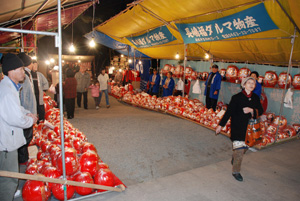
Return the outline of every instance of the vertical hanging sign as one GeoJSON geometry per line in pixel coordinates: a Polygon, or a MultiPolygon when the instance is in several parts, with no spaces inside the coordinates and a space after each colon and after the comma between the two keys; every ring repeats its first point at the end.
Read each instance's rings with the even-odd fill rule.
{"type": "Polygon", "coordinates": [[[185,44],[194,43],[222,40],[225,39],[237,37],[266,31],[278,28],[269,16],[267,12],[263,3],[232,15],[207,22],[187,24],[176,24],[184,41],[185,44]]]}

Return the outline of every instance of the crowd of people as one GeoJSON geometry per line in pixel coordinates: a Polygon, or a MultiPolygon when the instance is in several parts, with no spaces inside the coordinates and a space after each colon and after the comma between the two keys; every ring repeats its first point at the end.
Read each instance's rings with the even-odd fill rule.
{"type": "MultiPolygon", "coordinates": [[[[0,83],[0,170],[18,172],[19,165],[26,165],[29,159],[28,146],[33,136],[33,131],[32,126],[40,121],[44,120],[45,112],[43,98],[43,93],[49,89],[49,85],[46,78],[42,73],[38,72],[38,63],[34,61],[25,53],[15,54],[7,53],[2,60],[2,71],[4,76],[0,83]]],[[[226,125],[227,121],[231,118],[231,137],[233,150],[232,161],[232,174],[237,181],[244,181],[240,173],[243,156],[249,147],[245,143],[246,132],[249,119],[253,118],[257,118],[264,112],[260,102],[261,86],[257,81],[258,76],[258,72],[252,72],[250,76],[243,79],[241,83],[242,91],[232,97],[227,109],[224,115],[216,129],[216,134],[220,133],[222,127],[226,125]]],[[[66,77],[63,83],[63,91],[64,101],[68,119],[74,118],[75,100],[77,97],[77,105],[80,109],[83,95],[83,105],[84,109],[88,109],[88,89],[91,89],[91,95],[94,99],[95,103],[95,108],[99,109],[103,93],[105,94],[106,104],[106,108],[110,108],[108,92],[108,83],[110,79],[104,68],[99,75],[91,84],[91,76],[86,71],[86,67],[80,67],[79,71],[77,72],[70,68],[65,70],[66,77]]],[[[163,80],[155,68],[148,81],[148,93],[152,95],[159,95],[161,89],[163,97],[173,95],[175,84],[171,71],[163,80]]],[[[221,86],[221,77],[217,65],[213,65],[212,70],[205,83],[206,107],[215,110],[221,86]]],[[[13,178],[4,177],[0,177],[0,197],[6,200],[12,200],[18,184],[18,180],[13,178]]],[[[118,70],[114,78],[115,83],[120,86],[130,83],[130,70],[128,66],[122,75],[118,70]]],[[[56,88],[56,93],[59,93],[58,88],[56,88]]]]}

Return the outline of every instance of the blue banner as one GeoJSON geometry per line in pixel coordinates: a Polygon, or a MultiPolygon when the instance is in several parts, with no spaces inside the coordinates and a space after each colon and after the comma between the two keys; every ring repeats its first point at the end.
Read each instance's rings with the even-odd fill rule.
{"type": "Polygon", "coordinates": [[[144,48],[159,45],[168,43],[172,41],[176,40],[176,39],[171,33],[166,26],[162,26],[144,34],[136,37],[132,37],[128,38],[127,39],[131,42],[138,48],[144,48]]]}
{"type": "Polygon", "coordinates": [[[194,43],[213,41],[221,40],[231,38],[238,37],[261,32],[279,28],[273,23],[267,12],[263,3],[232,15],[214,20],[208,22],[188,24],[176,24],[184,41],[185,44],[194,43]]]}

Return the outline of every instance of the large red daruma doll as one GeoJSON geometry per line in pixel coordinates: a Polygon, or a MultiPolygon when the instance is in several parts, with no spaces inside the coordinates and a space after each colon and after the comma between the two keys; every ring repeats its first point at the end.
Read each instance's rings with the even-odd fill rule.
{"type": "Polygon", "coordinates": [[[175,69],[175,73],[174,71],[175,77],[179,78],[183,76],[184,68],[183,66],[179,65],[177,65],[175,69]]]}
{"type": "Polygon", "coordinates": [[[202,75],[202,80],[207,80],[209,73],[207,72],[203,72],[202,75]]]}
{"type": "Polygon", "coordinates": [[[287,88],[291,85],[292,81],[292,78],[290,74],[288,75],[287,74],[287,72],[281,72],[279,75],[278,82],[278,86],[281,88],[285,88],[285,85],[287,77],[288,76],[287,86],[287,88]]]}
{"type": "Polygon", "coordinates": [[[249,69],[245,67],[244,67],[240,69],[238,73],[238,76],[239,82],[242,82],[242,79],[248,77],[249,76],[251,72],[250,69],[249,69]]]}
{"type": "Polygon", "coordinates": [[[172,66],[169,64],[165,64],[162,70],[163,75],[165,75],[165,77],[170,70],[172,66]]]}
{"type": "Polygon", "coordinates": [[[273,87],[277,84],[278,80],[278,76],[277,76],[276,72],[272,71],[267,71],[265,74],[265,76],[263,80],[263,85],[269,87],[273,87]]]}
{"type": "Polygon", "coordinates": [[[176,69],[173,65],[172,67],[171,65],[170,70],[172,73],[173,74],[172,77],[175,77],[175,69],[176,69]]]}
{"type": "Polygon", "coordinates": [[[296,76],[295,74],[292,82],[293,87],[296,89],[300,89],[300,74],[296,74],[296,76]]]}
{"type": "Polygon", "coordinates": [[[185,72],[185,79],[189,79],[190,78],[193,71],[194,70],[190,67],[186,67],[185,72]]]}
{"type": "Polygon", "coordinates": [[[226,73],[226,80],[233,83],[236,83],[236,81],[238,78],[238,74],[239,70],[237,66],[233,65],[229,65],[227,68],[226,73]]]}

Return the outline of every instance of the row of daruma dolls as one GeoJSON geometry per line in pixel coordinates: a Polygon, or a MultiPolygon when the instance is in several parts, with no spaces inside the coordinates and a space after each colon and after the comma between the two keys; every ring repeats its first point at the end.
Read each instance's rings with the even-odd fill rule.
{"type": "MultiPolygon", "coordinates": [[[[229,82],[236,83],[241,83],[242,79],[249,76],[251,72],[248,68],[244,67],[240,69],[234,65],[229,65],[226,70],[225,68],[220,69],[220,73],[223,78],[229,82]]],[[[260,83],[267,87],[275,87],[277,83],[280,88],[285,88],[285,85],[287,76],[287,72],[281,72],[278,77],[275,71],[267,71],[264,76],[259,76],[258,81],[260,83]]],[[[162,72],[165,76],[170,70],[173,74],[173,77],[182,78],[184,73],[184,67],[180,65],[175,66],[169,65],[171,64],[167,64],[162,68],[162,72]]],[[[197,79],[206,80],[210,72],[198,72],[194,71],[191,67],[186,67],[185,74],[185,79],[191,79],[195,80],[197,79]]],[[[289,73],[287,85],[287,88],[292,85],[295,89],[300,89],[300,74],[296,74],[293,79],[289,73]]]]}

